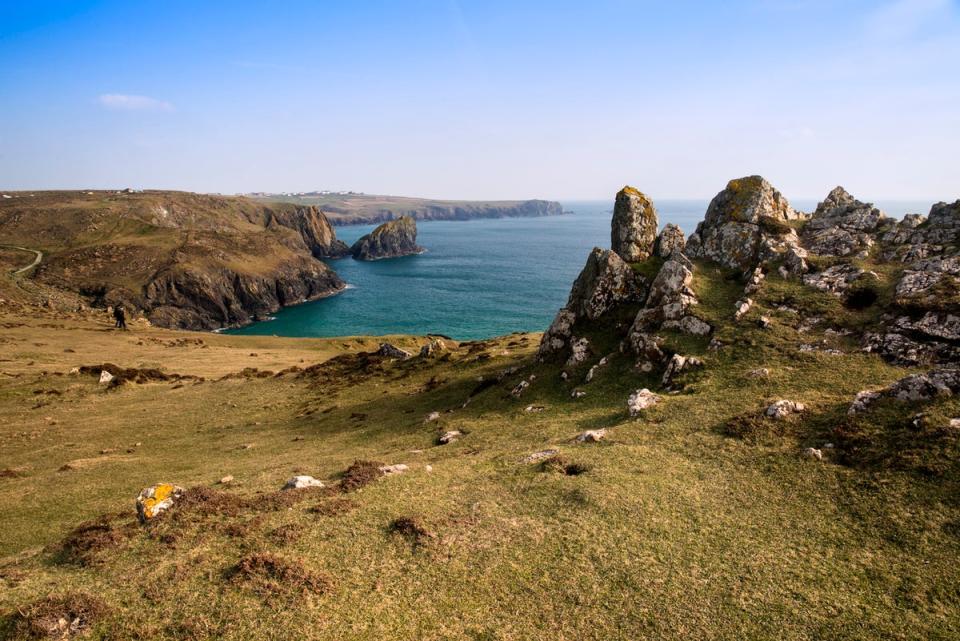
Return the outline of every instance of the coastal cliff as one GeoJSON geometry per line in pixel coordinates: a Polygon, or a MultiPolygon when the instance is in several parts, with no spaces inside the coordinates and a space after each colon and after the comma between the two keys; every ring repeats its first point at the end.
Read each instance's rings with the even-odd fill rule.
{"type": "Polygon", "coordinates": [[[370,233],[357,240],[350,250],[356,260],[374,260],[398,257],[422,253],[424,249],[416,244],[417,229],[415,220],[409,216],[404,216],[399,219],[383,223],[370,233]]]}
{"type": "Polygon", "coordinates": [[[139,193],[97,192],[46,192],[19,194],[0,203],[0,240],[43,251],[44,257],[29,279],[44,286],[79,294],[94,306],[124,305],[132,314],[141,311],[150,321],[162,327],[201,330],[248,324],[285,306],[337,293],[346,286],[342,279],[320,259],[346,256],[350,249],[339,239],[327,219],[317,207],[275,203],[269,206],[246,199],[177,192],[150,191],[139,193]]]}
{"type": "Polygon", "coordinates": [[[284,202],[305,206],[318,206],[333,225],[378,224],[408,215],[418,221],[433,220],[460,220],[552,216],[565,214],[560,202],[535,199],[519,201],[474,201],[440,200],[405,197],[358,194],[326,194],[308,193],[299,195],[257,194],[252,197],[259,202],[270,203],[284,202]]]}

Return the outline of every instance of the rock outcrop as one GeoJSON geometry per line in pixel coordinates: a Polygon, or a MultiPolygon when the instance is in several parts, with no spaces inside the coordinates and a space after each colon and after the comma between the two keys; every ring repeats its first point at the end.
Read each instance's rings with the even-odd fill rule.
{"type": "Polygon", "coordinates": [[[574,346],[581,344],[573,335],[574,326],[578,321],[597,321],[613,308],[626,303],[639,302],[645,294],[645,285],[643,279],[613,251],[594,248],[573,285],[565,307],[560,310],[542,340],[538,354],[538,359],[543,360],[555,353],[575,352],[574,346]]]}
{"type": "Polygon", "coordinates": [[[398,219],[383,223],[370,233],[357,240],[351,248],[351,253],[354,258],[360,260],[374,260],[398,257],[422,253],[424,249],[416,244],[417,233],[416,222],[412,217],[404,216],[398,219]]]}
{"type": "Polygon", "coordinates": [[[296,210],[270,208],[265,211],[265,227],[269,229],[278,226],[294,230],[298,232],[314,257],[319,258],[340,258],[350,254],[350,249],[344,242],[337,239],[334,229],[325,215],[315,206],[297,208],[296,210]]]}
{"type": "Polygon", "coordinates": [[[668,223],[664,227],[656,239],[654,253],[658,256],[664,258],[668,258],[676,253],[679,254],[684,250],[686,241],[683,231],[676,224],[668,223]]]}
{"type": "Polygon", "coordinates": [[[794,229],[786,222],[802,219],[802,215],[793,209],[785,197],[761,176],[751,176],[730,181],[726,188],[711,201],[704,219],[687,241],[686,252],[691,257],[710,259],[727,267],[743,270],[753,269],[762,260],[771,260],[781,256],[799,243],[794,229]]]}
{"type": "Polygon", "coordinates": [[[804,227],[802,241],[805,248],[818,255],[842,257],[846,256],[865,257],[875,242],[874,235],[878,228],[889,221],[883,213],[871,204],[858,201],[843,188],[838,186],[829,193],[825,200],[819,203],[811,218],[804,227]]]}
{"type": "Polygon", "coordinates": [[[633,187],[625,186],[616,196],[611,229],[611,249],[626,262],[636,262],[644,260],[652,255],[657,236],[658,218],[656,210],[648,197],[633,187]]]}

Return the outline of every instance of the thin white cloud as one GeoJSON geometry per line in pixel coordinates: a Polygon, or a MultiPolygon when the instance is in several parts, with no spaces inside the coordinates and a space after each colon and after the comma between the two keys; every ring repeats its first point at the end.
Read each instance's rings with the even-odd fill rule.
{"type": "Polygon", "coordinates": [[[174,108],[172,104],[168,102],[145,96],[120,94],[102,94],[97,98],[100,105],[110,110],[127,111],[172,111],[174,108]]]}

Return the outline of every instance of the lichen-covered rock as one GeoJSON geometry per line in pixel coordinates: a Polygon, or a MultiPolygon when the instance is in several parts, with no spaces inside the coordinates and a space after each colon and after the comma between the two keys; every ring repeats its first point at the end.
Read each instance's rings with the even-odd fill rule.
{"type": "Polygon", "coordinates": [[[744,289],[744,293],[750,295],[755,293],[760,290],[760,288],[765,278],[762,268],[757,267],[752,272],[744,289]]]}
{"type": "Polygon", "coordinates": [[[445,342],[440,339],[433,339],[427,344],[422,346],[419,354],[421,358],[429,358],[436,357],[447,349],[445,342]]]}
{"type": "Polygon", "coordinates": [[[525,380],[521,380],[511,391],[511,395],[515,398],[519,398],[528,387],[529,389],[530,383],[525,380]]]}
{"type": "Polygon", "coordinates": [[[405,464],[394,464],[390,465],[385,465],[378,468],[380,472],[384,475],[394,475],[401,474],[409,470],[409,466],[405,464]]]}
{"type": "Polygon", "coordinates": [[[656,240],[654,254],[663,258],[668,258],[675,254],[683,252],[685,245],[685,237],[683,231],[675,224],[669,223],[664,226],[656,240]]]}
{"type": "Polygon", "coordinates": [[[411,353],[395,346],[389,343],[381,343],[377,353],[381,356],[403,360],[413,357],[411,353]]]}
{"type": "Polygon", "coordinates": [[[417,229],[415,220],[410,216],[403,216],[397,219],[381,224],[370,233],[357,240],[351,248],[351,252],[354,258],[360,260],[374,260],[404,256],[421,253],[425,250],[416,243],[417,229]]]}
{"type": "Polygon", "coordinates": [[[141,523],[149,521],[174,505],[183,495],[185,490],[181,487],[168,483],[161,483],[142,490],[136,500],[136,505],[138,517],[141,523]]]}
{"type": "Polygon", "coordinates": [[[804,246],[818,255],[831,256],[856,256],[865,257],[875,242],[874,234],[882,224],[889,222],[881,211],[868,203],[862,203],[854,198],[841,187],[836,187],[818,206],[804,229],[802,238],[804,246]]]}
{"type": "Polygon", "coordinates": [[[948,397],[960,392],[960,368],[953,366],[934,369],[924,374],[916,374],[905,377],[893,383],[883,390],[875,391],[862,391],[857,394],[848,411],[850,415],[864,412],[870,409],[873,404],[882,398],[891,398],[901,402],[914,402],[925,401],[940,397],[948,397]]]}
{"type": "Polygon", "coordinates": [[[888,332],[868,332],[864,334],[862,345],[865,352],[878,354],[886,360],[896,365],[911,366],[930,362],[934,360],[935,349],[936,345],[929,343],[920,343],[899,332],[892,331],[888,332]]]}
{"type": "Polygon", "coordinates": [[[698,336],[705,336],[710,334],[713,329],[710,324],[694,315],[687,315],[678,320],[665,320],[661,326],[664,329],[676,330],[686,334],[698,336]]]}
{"type": "Polygon", "coordinates": [[[710,203],[704,221],[699,224],[695,232],[687,242],[686,253],[693,257],[710,259],[727,267],[746,270],[755,267],[761,260],[760,252],[762,241],[770,240],[768,251],[770,259],[794,244],[785,240],[773,242],[777,237],[789,237],[793,230],[784,222],[800,219],[801,215],[792,208],[786,198],[763,178],[758,175],[732,180],[710,203]]]}
{"type": "Polygon", "coordinates": [[[788,400],[778,400],[766,408],[765,412],[765,416],[774,420],[782,420],[791,414],[803,412],[806,408],[804,404],[788,400]]]}
{"type": "Polygon", "coordinates": [[[662,397],[645,388],[636,391],[628,397],[627,405],[629,413],[631,417],[636,417],[646,409],[660,402],[662,397]]]}
{"type": "Polygon", "coordinates": [[[537,463],[556,456],[559,454],[559,450],[555,449],[546,449],[528,455],[522,459],[524,463],[537,463]]]}
{"type": "Polygon", "coordinates": [[[589,358],[591,352],[589,340],[585,338],[573,338],[570,343],[570,355],[566,362],[566,367],[570,368],[579,366],[589,358]]]}
{"type": "Polygon", "coordinates": [[[283,487],[284,490],[309,488],[312,487],[324,487],[323,482],[309,475],[297,475],[287,480],[283,487]]]}
{"type": "Polygon", "coordinates": [[[909,262],[931,258],[955,255],[960,249],[960,199],[952,203],[941,202],[933,205],[927,218],[915,215],[905,217],[902,221],[882,237],[887,247],[884,252],[884,258],[909,262]]]}
{"type": "Polygon", "coordinates": [[[576,318],[574,312],[565,308],[561,308],[558,312],[550,326],[543,336],[537,352],[537,360],[542,362],[554,354],[562,352],[567,346],[572,336],[572,328],[576,318]]]}
{"type": "Polygon", "coordinates": [[[611,249],[625,261],[634,262],[645,260],[652,255],[657,235],[658,223],[657,213],[651,201],[645,194],[630,186],[625,186],[616,196],[611,229],[611,249]]]}
{"type": "Polygon", "coordinates": [[[879,280],[879,276],[875,272],[862,270],[851,264],[839,264],[828,268],[821,272],[809,273],[802,277],[803,283],[820,291],[829,292],[837,294],[844,292],[852,285],[859,282],[875,282],[879,280]]]}
{"type": "Polygon", "coordinates": [[[952,298],[955,304],[960,298],[960,255],[943,258],[936,258],[918,261],[905,271],[896,287],[895,296],[897,304],[904,306],[938,309],[952,298]]]}
{"type": "Polygon", "coordinates": [[[664,263],[652,283],[644,306],[638,313],[627,336],[649,333],[669,321],[679,321],[688,315],[689,308],[697,304],[696,295],[690,287],[693,278],[692,265],[680,254],[664,263]]]}
{"type": "Polygon", "coordinates": [[[543,337],[537,353],[538,361],[544,361],[552,355],[574,350],[572,329],[576,322],[597,320],[619,305],[642,300],[645,293],[643,279],[613,251],[595,248],[591,253],[584,267],[572,287],[566,306],[559,311],[550,327],[543,337]]]}
{"type": "Polygon", "coordinates": [[[112,382],[115,378],[113,374],[106,370],[102,370],[99,377],[99,384],[108,384],[112,382]]]}
{"type": "Polygon", "coordinates": [[[734,320],[739,321],[747,314],[752,307],[753,303],[753,300],[749,298],[744,298],[735,302],[734,307],[734,320]]]}
{"type": "Polygon", "coordinates": [[[566,307],[573,312],[577,319],[596,320],[618,305],[641,300],[643,293],[643,281],[630,266],[613,251],[594,248],[571,290],[566,307]]]}
{"type": "Polygon", "coordinates": [[[674,354],[668,362],[667,366],[662,378],[662,384],[666,389],[676,388],[676,383],[675,379],[681,374],[691,369],[703,367],[704,363],[701,359],[690,356],[685,356],[678,354],[674,354]]]}

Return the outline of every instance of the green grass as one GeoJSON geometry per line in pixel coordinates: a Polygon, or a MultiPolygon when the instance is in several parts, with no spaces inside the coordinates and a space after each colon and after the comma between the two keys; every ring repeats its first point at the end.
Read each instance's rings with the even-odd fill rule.
{"type": "Polygon", "coordinates": [[[128,336],[105,333],[98,338],[121,366],[160,361],[179,373],[205,373],[207,381],[175,389],[172,383],[126,386],[108,393],[91,379],[51,376],[82,357],[61,351],[87,328],[24,328],[19,335],[38,343],[37,365],[0,381],[0,456],[4,467],[23,467],[25,476],[0,479],[1,611],[11,613],[52,593],[87,593],[101,597],[108,610],[89,632],[93,638],[532,639],[950,639],[960,635],[960,516],[956,436],[937,428],[960,412],[956,398],[920,406],[884,404],[863,420],[847,421],[846,408],[856,391],[889,383],[908,373],[837,339],[844,356],[797,352],[799,342],[821,340],[829,323],[864,324],[877,310],[848,310],[840,300],[770,276],[750,316],[733,326],[733,305],[744,285],[727,272],[700,264],[694,283],[701,302],[696,314],[718,325],[729,347],[707,352],[707,340],[664,333],[669,348],[704,358],[706,369],[685,376],[686,388],[633,420],[626,415],[626,397],[638,387],[657,387],[659,376],[637,374],[630,355],[617,353],[613,325],[595,327],[593,360],[562,382],[559,365],[533,365],[537,336],[509,336],[482,345],[487,361],[464,345],[448,357],[424,362],[327,365],[324,375],[218,379],[223,373],[269,361],[272,370],[375,347],[376,341],[314,341],[315,359],[294,340],[215,336],[209,348],[138,346],[128,336]],[[147,527],[136,525],[132,500],[143,486],[160,481],[209,486],[228,473],[237,480],[219,491],[251,501],[270,496],[294,473],[309,473],[331,484],[357,458],[410,465],[407,474],[385,477],[346,497],[353,503],[331,517],[310,510],[337,498],[314,492],[282,507],[172,513],[147,527]],[[757,443],[724,436],[724,424],[781,397],[804,402],[810,409],[757,443]],[[57,547],[70,529],[105,512],[118,538],[85,565],[63,563],[57,547]],[[293,574],[271,583],[245,580],[234,569],[245,557],[266,552],[290,564],[293,574]],[[520,461],[525,455],[549,447],[589,470],[574,477],[520,461]],[[795,317],[772,307],[786,296],[798,307],[827,315],[830,321],[807,334],[797,334],[795,317]],[[816,463],[799,456],[801,449],[830,442],[852,446],[816,463]],[[513,365],[522,368],[463,404],[481,376],[490,379],[513,365]],[[574,444],[577,433],[602,426],[611,430],[601,444],[574,444]],[[292,570],[330,581],[327,591],[304,590],[292,570]],[[581,380],[587,367],[609,351],[616,354],[588,385],[581,380]],[[410,516],[422,530],[421,535],[392,532],[391,522],[410,516]],[[929,427],[910,433],[909,418],[920,409],[929,412],[929,427]],[[466,432],[460,441],[437,447],[436,436],[449,428],[466,432]],[[533,373],[537,377],[520,399],[509,397],[510,388],[533,373]],[[762,312],[773,316],[773,327],[763,331],[752,321],[762,312]],[[751,378],[748,371],[768,367],[769,379],[751,378]],[[569,397],[575,386],[588,392],[581,400],[569,397]],[[523,411],[531,403],[546,407],[537,414],[523,411]],[[437,422],[423,422],[431,411],[442,412],[437,422]]]}

